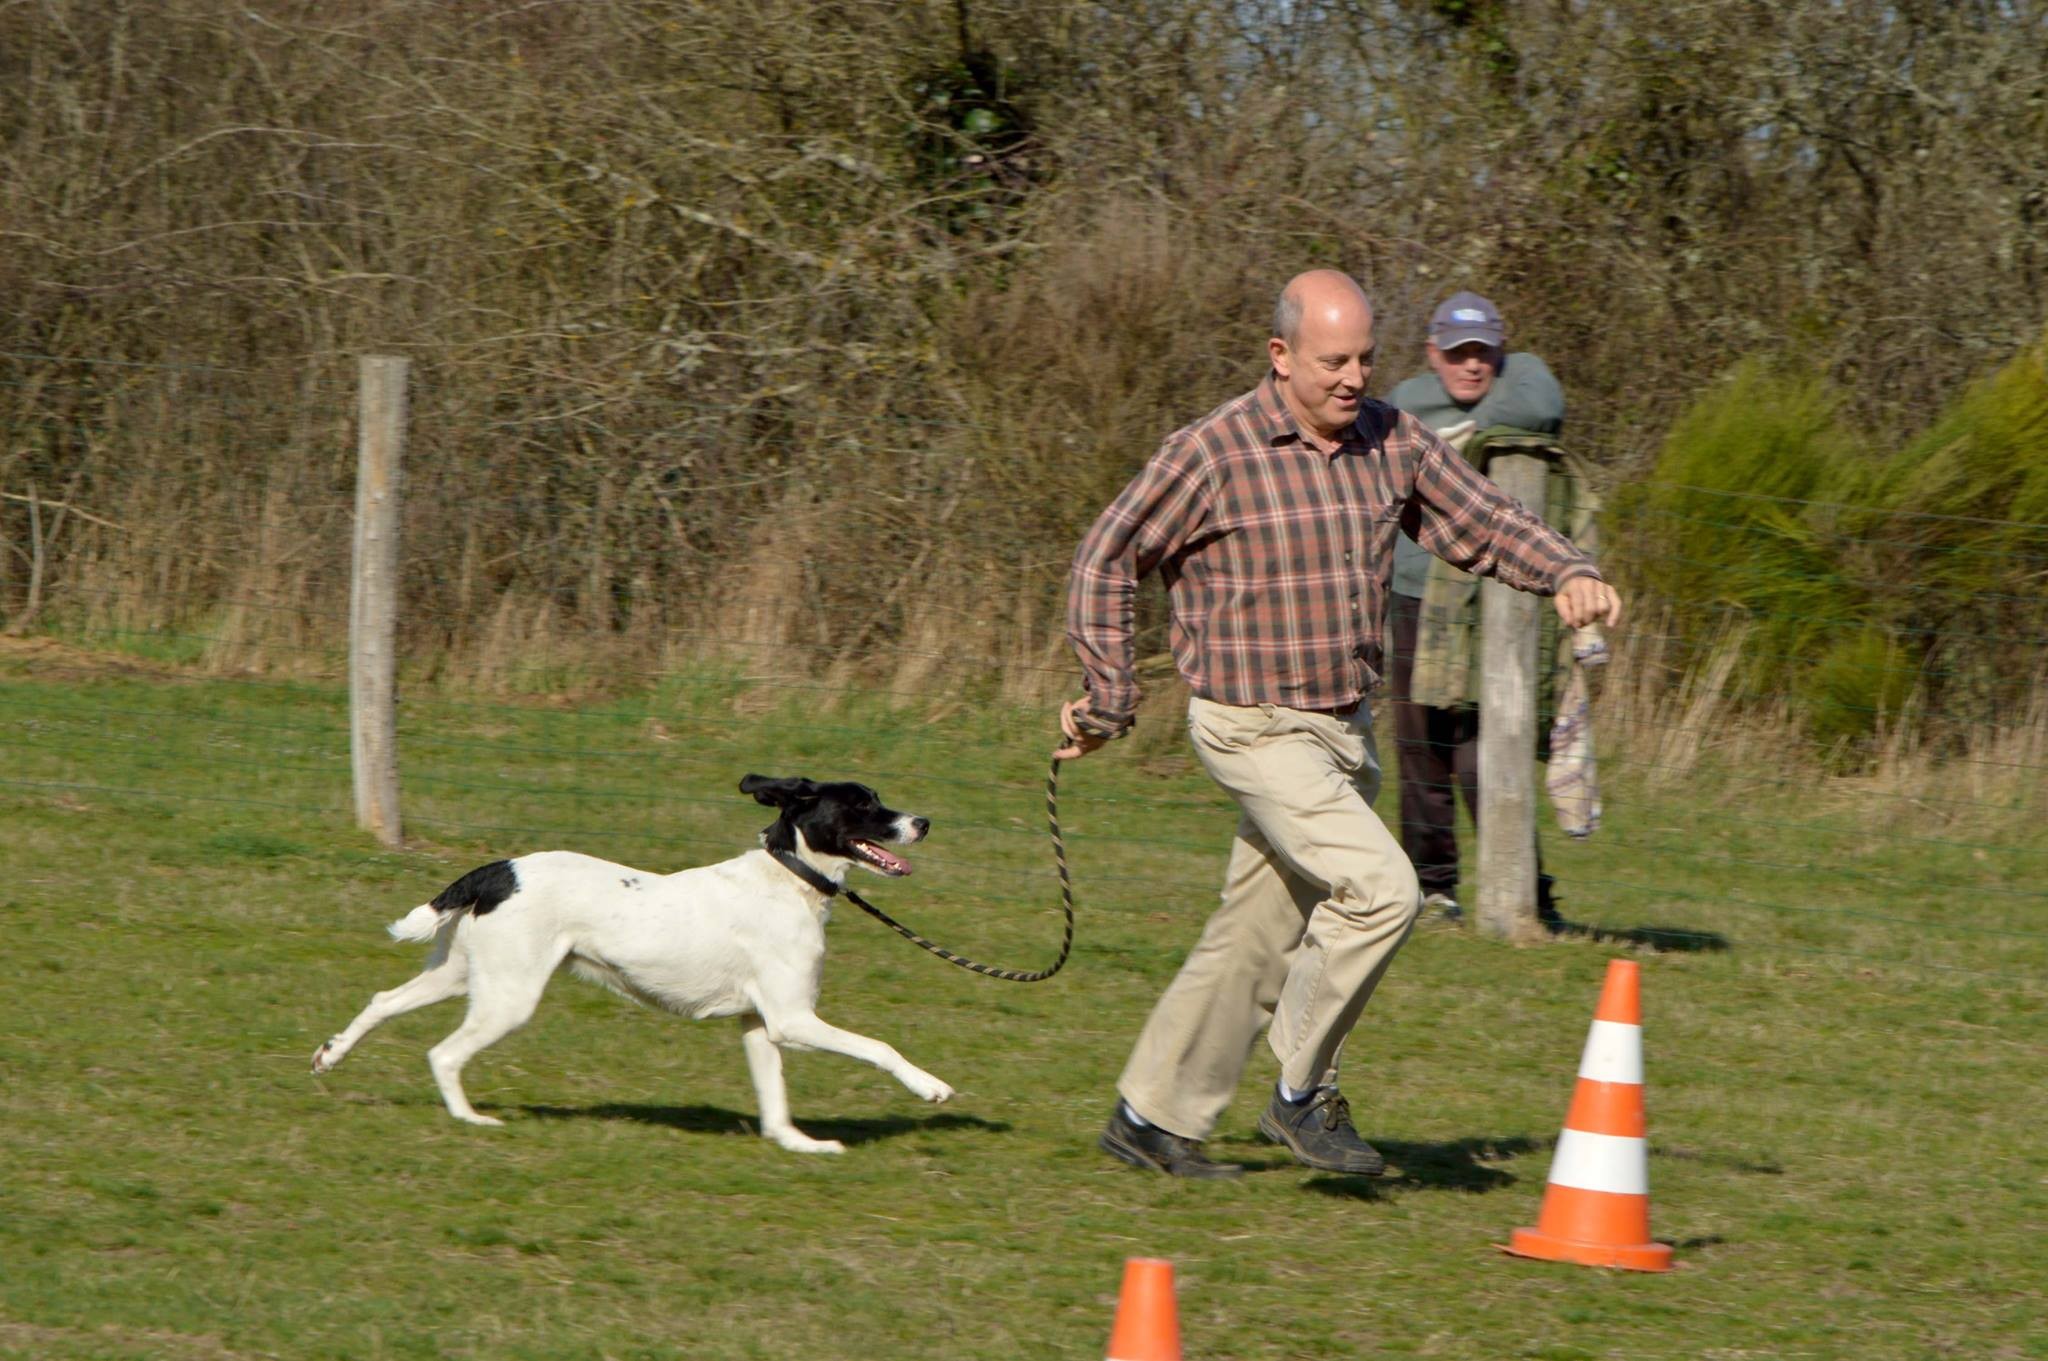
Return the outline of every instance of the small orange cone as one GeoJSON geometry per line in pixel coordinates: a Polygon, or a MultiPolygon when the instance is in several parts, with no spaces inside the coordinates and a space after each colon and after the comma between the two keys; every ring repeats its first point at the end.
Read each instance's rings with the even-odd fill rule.
{"type": "Polygon", "coordinates": [[[1610,960],[1601,998],[1584,1048],[1575,1094],[1558,1141],[1536,1229],[1516,1229],[1504,1250],[1519,1257],[1657,1272],[1671,1269],[1671,1247],[1650,1240],[1646,1126],[1644,1113],[1639,966],[1634,961],[1610,960]]]}
{"type": "Polygon", "coordinates": [[[1163,1259],[1127,1258],[1119,1303],[1105,1361],[1181,1361],[1182,1356],[1176,1306],[1172,1263],[1163,1259]]]}

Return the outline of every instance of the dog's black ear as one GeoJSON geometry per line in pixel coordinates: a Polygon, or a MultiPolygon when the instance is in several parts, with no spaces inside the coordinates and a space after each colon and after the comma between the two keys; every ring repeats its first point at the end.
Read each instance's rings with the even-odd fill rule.
{"type": "Polygon", "coordinates": [[[816,787],[813,781],[800,777],[770,777],[748,773],[739,784],[740,792],[750,795],[762,804],[773,807],[786,807],[813,795],[816,787]]]}

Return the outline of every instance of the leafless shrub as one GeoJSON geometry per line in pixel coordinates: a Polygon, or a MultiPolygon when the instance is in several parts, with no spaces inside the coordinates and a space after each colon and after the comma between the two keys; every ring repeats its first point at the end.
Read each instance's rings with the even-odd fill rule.
{"type": "Polygon", "coordinates": [[[1481,286],[1567,381],[1576,443],[1623,480],[1697,382],[1749,351],[1794,346],[1852,388],[1879,426],[1912,427],[1967,376],[2039,332],[2048,283],[2048,46],[2034,5],[1443,5],[1414,0],[1099,5],[1060,0],[721,5],[649,0],[534,5],[52,0],[0,9],[0,172],[11,189],[1,230],[0,611],[9,622],[205,634],[216,665],[318,667],[345,619],[353,357],[388,350],[416,361],[406,529],[406,654],[414,666],[510,685],[520,657],[609,657],[643,669],[707,651],[781,649],[921,688],[984,672],[1016,696],[1051,689],[1065,555],[1091,513],[1168,432],[1256,379],[1269,297],[1294,269],[1332,263],[1359,273],[1380,301],[1389,374],[1416,368],[1421,317],[1445,290],[1481,286]]]}

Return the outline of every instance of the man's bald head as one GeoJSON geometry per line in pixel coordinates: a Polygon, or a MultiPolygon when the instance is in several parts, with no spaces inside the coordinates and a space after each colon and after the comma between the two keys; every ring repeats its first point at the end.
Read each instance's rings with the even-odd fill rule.
{"type": "Polygon", "coordinates": [[[1357,420],[1374,364],[1373,307],[1354,279],[1336,270],[1313,270],[1294,277],[1283,290],[1275,310],[1274,333],[1269,340],[1269,355],[1282,397],[1300,427],[1327,441],[1338,437],[1357,420]]]}
{"type": "Polygon", "coordinates": [[[1276,304],[1273,322],[1273,335],[1291,347],[1298,342],[1304,315],[1317,316],[1337,325],[1355,324],[1360,313],[1368,327],[1374,310],[1362,288],[1348,275],[1336,270],[1320,269],[1298,274],[1285,285],[1276,304]]]}

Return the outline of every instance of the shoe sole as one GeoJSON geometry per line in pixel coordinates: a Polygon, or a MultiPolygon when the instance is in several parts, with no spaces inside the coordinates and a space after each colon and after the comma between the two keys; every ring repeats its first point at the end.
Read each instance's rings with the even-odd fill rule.
{"type": "Polygon", "coordinates": [[[1300,1163],[1315,1170],[1371,1177],[1383,1175],[1385,1168],[1384,1158],[1376,1157],[1370,1162],[1320,1159],[1304,1151],[1271,1116],[1270,1112],[1262,1112],[1257,1127],[1263,1137],[1286,1148],[1300,1163]]]}
{"type": "Polygon", "coordinates": [[[1234,1179],[1242,1176],[1244,1170],[1240,1165],[1226,1164],[1211,1164],[1218,1170],[1192,1173],[1176,1173],[1141,1150],[1120,1140],[1106,1132],[1098,1138],[1098,1147],[1123,1162],[1138,1168],[1181,1179],[1234,1179]]]}

